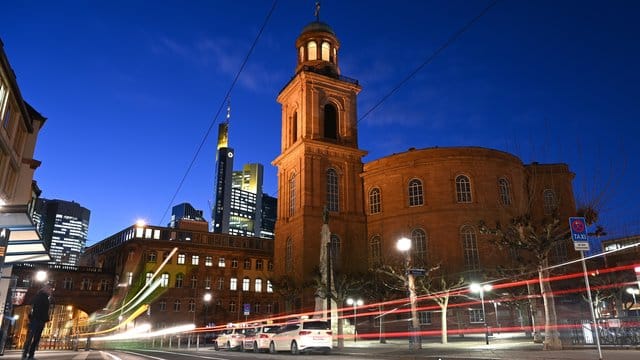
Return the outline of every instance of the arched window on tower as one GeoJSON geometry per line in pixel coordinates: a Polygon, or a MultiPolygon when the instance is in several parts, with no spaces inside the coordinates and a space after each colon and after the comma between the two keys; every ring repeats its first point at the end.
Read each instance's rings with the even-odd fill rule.
{"type": "Polygon", "coordinates": [[[293,216],[295,214],[296,198],[296,175],[297,174],[293,173],[290,178],[289,181],[289,216],[293,216]]]}
{"type": "Polygon", "coordinates": [[[337,111],[334,105],[330,104],[326,104],[324,107],[324,136],[325,138],[337,140],[337,132],[338,126],[337,111]]]}
{"type": "Polygon", "coordinates": [[[472,271],[473,270],[479,270],[479,255],[477,245],[477,240],[475,230],[471,226],[465,225],[460,230],[460,238],[462,242],[463,248],[463,252],[466,270],[472,271]]]}
{"type": "Polygon", "coordinates": [[[329,61],[330,53],[330,44],[327,42],[323,42],[321,46],[321,59],[324,61],[329,61]]]}
{"type": "Polygon", "coordinates": [[[304,47],[302,46],[300,46],[299,51],[299,62],[304,62],[305,58],[304,60],[304,47]]]}
{"type": "Polygon", "coordinates": [[[456,181],[456,185],[457,203],[472,203],[472,197],[471,190],[470,181],[468,177],[464,175],[460,175],[456,177],[455,183],[456,181]]]}
{"type": "Polygon", "coordinates": [[[329,211],[335,212],[339,211],[339,196],[338,175],[334,169],[328,169],[326,178],[327,180],[327,186],[326,190],[327,196],[327,207],[329,211]]]}
{"type": "Polygon", "coordinates": [[[290,274],[293,270],[293,242],[291,238],[287,238],[285,246],[285,271],[290,274]]]}
{"type": "Polygon", "coordinates": [[[548,215],[553,213],[554,211],[557,207],[557,201],[555,193],[552,189],[545,189],[543,192],[543,201],[544,213],[548,215]]]}
{"type": "Polygon", "coordinates": [[[298,138],[298,125],[297,112],[298,111],[294,112],[292,117],[291,120],[291,142],[292,144],[296,142],[298,138]]]}
{"type": "Polygon", "coordinates": [[[381,240],[379,235],[375,235],[377,236],[372,237],[369,243],[369,264],[373,269],[377,265],[381,264],[381,240]]]}
{"type": "Polygon", "coordinates": [[[307,45],[308,60],[310,61],[317,60],[317,45],[315,41],[310,41],[307,45]]]}

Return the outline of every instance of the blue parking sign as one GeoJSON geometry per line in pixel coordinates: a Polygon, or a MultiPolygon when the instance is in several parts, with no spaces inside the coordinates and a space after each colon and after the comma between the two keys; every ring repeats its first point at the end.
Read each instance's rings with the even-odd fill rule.
{"type": "Polygon", "coordinates": [[[243,305],[243,311],[245,316],[249,315],[250,313],[250,304],[246,303],[244,304],[243,305]]]}

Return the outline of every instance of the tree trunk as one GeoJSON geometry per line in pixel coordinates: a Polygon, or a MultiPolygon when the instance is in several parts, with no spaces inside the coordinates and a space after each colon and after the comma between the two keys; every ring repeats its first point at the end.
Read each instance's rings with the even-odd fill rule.
{"type": "Polygon", "coordinates": [[[380,304],[379,307],[379,342],[382,344],[386,343],[386,339],[385,334],[386,334],[384,326],[384,314],[385,308],[384,310],[384,305],[380,304]]]}
{"type": "Polygon", "coordinates": [[[538,304],[537,300],[534,295],[535,295],[535,290],[531,283],[527,282],[527,288],[529,296],[529,313],[531,321],[531,326],[533,334],[533,343],[542,343],[543,341],[541,333],[539,329],[540,321],[535,320],[538,313],[538,304]]]}
{"type": "Polygon", "coordinates": [[[339,349],[343,349],[344,347],[343,325],[344,320],[342,311],[339,311],[339,314],[337,322],[338,341],[337,348],[339,349]]]}
{"type": "Polygon", "coordinates": [[[447,325],[447,311],[449,296],[450,295],[446,294],[444,299],[440,300],[443,302],[438,301],[439,306],[440,304],[441,310],[441,342],[442,344],[446,344],[448,343],[448,339],[447,332],[448,332],[447,325]]]}
{"type": "Polygon", "coordinates": [[[543,298],[545,311],[545,337],[543,349],[546,350],[562,350],[562,344],[557,326],[557,316],[556,314],[554,297],[552,291],[551,286],[548,280],[542,280],[549,277],[549,272],[547,269],[547,262],[545,258],[538,270],[541,293],[543,298]]]}

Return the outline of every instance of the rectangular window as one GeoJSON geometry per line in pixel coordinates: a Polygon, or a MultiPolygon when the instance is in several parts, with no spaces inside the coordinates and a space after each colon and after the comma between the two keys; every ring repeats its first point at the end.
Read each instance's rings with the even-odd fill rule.
{"type": "Polygon", "coordinates": [[[431,314],[433,314],[429,311],[422,311],[420,312],[419,313],[419,318],[420,324],[426,325],[431,324],[431,314]]]}
{"type": "Polygon", "coordinates": [[[199,255],[192,255],[192,259],[191,264],[194,265],[199,265],[199,255]]]}
{"type": "Polygon", "coordinates": [[[207,276],[204,281],[204,288],[206,289],[210,289],[211,287],[211,277],[209,276],[207,276]]]}
{"type": "Polygon", "coordinates": [[[186,259],[186,255],[184,254],[178,254],[178,257],[177,264],[185,264],[186,259]]]}
{"type": "Polygon", "coordinates": [[[245,259],[244,262],[244,269],[246,270],[250,270],[251,268],[251,259],[245,259]]]}
{"type": "Polygon", "coordinates": [[[231,266],[231,268],[238,268],[238,260],[236,259],[232,259],[231,266]]]}
{"type": "Polygon", "coordinates": [[[213,263],[212,256],[206,256],[205,259],[205,266],[208,267],[212,267],[213,265],[213,263]]]}
{"type": "Polygon", "coordinates": [[[218,261],[218,267],[223,268],[226,266],[225,258],[224,257],[220,257],[218,261]]]}
{"type": "Polygon", "coordinates": [[[470,323],[482,323],[484,322],[483,318],[482,309],[470,309],[469,312],[470,319],[470,323]]]}
{"type": "Polygon", "coordinates": [[[231,278],[230,281],[230,290],[235,291],[237,290],[237,278],[231,278]]]}
{"type": "Polygon", "coordinates": [[[244,278],[243,281],[242,287],[242,291],[249,291],[250,287],[250,279],[248,278],[244,278]]]}
{"type": "Polygon", "coordinates": [[[273,293],[273,288],[272,284],[270,280],[267,280],[267,293],[273,293]]]}
{"type": "Polygon", "coordinates": [[[256,262],[256,270],[263,270],[263,260],[259,259],[257,259],[256,262]]]}
{"type": "Polygon", "coordinates": [[[255,292],[262,292],[262,279],[258,279],[260,278],[254,280],[254,286],[255,292]]]}

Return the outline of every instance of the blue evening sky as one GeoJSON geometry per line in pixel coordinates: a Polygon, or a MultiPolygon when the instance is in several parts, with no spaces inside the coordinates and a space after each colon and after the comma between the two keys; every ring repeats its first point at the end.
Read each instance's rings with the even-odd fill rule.
{"type": "MultiPolygon", "coordinates": [[[[225,109],[218,113],[225,95],[273,3],[269,1],[137,1],[56,1],[34,0],[4,3],[0,35],[25,99],[48,119],[39,136],[35,157],[43,162],[35,175],[44,197],[76,201],[92,211],[88,245],[96,242],[144,218],[150,224],[167,225],[167,207],[188,201],[209,216],[213,193],[217,123],[224,119],[225,109]],[[214,125],[174,201],[170,202],[212,121],[214,125]]],[[[601,223],[613,237],[640,233],[637,159],[640,112],[640,1],[535,1],[503,0],[382,104],[359,123],[359,146],[369,152],[365,162],[413,147],[452,146],[482,146],[515,153],[525,162],[566,162],[575,173],[575,193],[579,202],[596,201],[601,211],[601,223]]],[[[350,1],[322,0],[321,20],[332,26],[342,43],[339,60],[342,74],[359,80],[363,88],[358,100],[360,117],[490,2],[485,0],[433,1],[350,1]]],[[[276,96],[293,74],[296,60],[295,40],[304,26],[313,20],[313,0],[280,0],[233,91],[230,142],[236,151],[236,169],[248,161],[265,163],[264,192],[277,196],[277,177],[271,162],[279,153],[281,116],[276,96]]]]}

